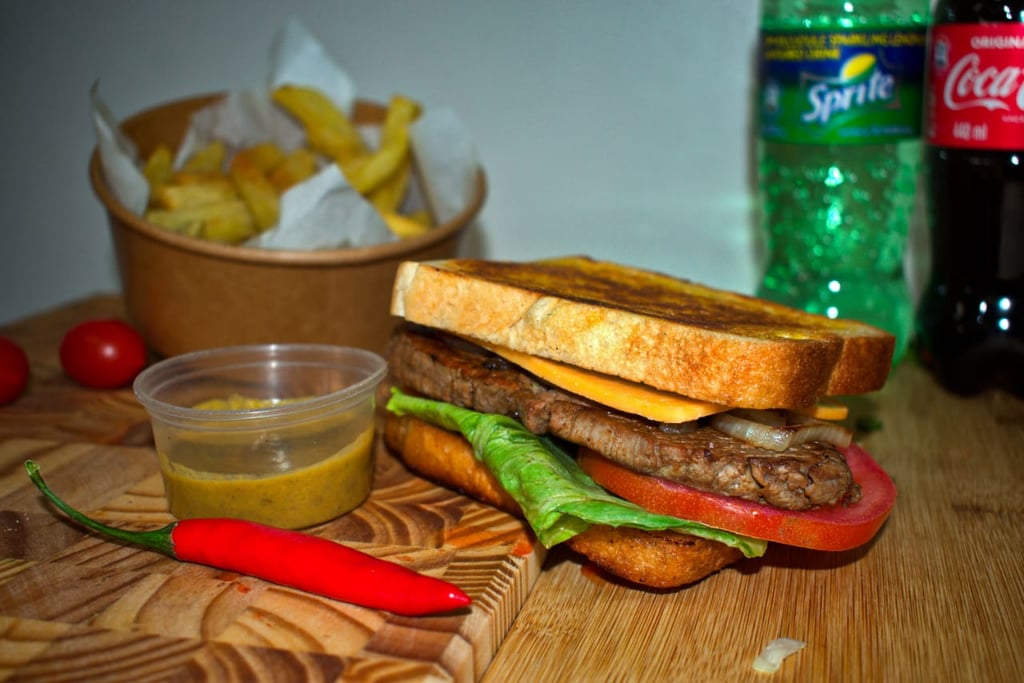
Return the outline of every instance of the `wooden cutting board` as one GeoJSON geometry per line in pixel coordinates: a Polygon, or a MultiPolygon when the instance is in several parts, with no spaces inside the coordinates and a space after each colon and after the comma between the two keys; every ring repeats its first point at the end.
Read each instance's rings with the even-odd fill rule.
{"type": "MultiPolygon", "coordinates": [[[[171,522],[145,413],[128,390],[99,392],[80,389],[61,376],[53,335],[38,334],[39,320],[30,327],[10,330],[29,351],[33,369],[32,386],[17,403],[0,409],[0,680],[106,680],[331,681],[335,679],[473,681],[481,677],[536,581],[545,555],[519,520],[413,476],[378,443],[374,490],[369,500],[354,512],[310,531],[460,585],[474,600],[471,608],[442,616],[403,617],[315,596],[248,577],[175,560],[88,534],[51,508],[32,486],[22,464],[27,458],[37,461],[49,485],[70,504],[107,523],[138,529],[156,528],[171,522]]],[[[99,300],[81,316],[104,312],[113,302],[99,300]]],[[[65,329],[69,322],[57,312],[50,321],[55,330],[65,329]]]]}

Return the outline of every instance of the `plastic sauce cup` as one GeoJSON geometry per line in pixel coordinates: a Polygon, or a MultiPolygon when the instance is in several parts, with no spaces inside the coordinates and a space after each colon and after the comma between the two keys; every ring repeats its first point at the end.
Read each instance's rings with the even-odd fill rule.
{"type": "Polygon", "coordinates": [[[273,344],[216,348],[172,357],[150,366],[136,378],[133,390],[149,414],[170,511],[176,518],[229,517],[250,520],[284,528],[302,528],[328,521],[357,508],[368,496],[373,482],[375,393],[386,372],[386,361],[374,352],[348,347],[308,344],[273,344]]]}

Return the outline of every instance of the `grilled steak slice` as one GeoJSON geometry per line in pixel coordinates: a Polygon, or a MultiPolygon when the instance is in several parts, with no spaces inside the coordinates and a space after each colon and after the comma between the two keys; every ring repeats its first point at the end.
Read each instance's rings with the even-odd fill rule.
{"type": "Polygon", "coordinates": [[[392,337],[388,349],[390,384],[481,412],[496,413],[517,417],[531,432],[549,435],[590,448],[637,471],[678,482],[700,489],[792,510],[807,510],[818,506],[856,502],[861,494],[842,455],[832,446],[819,442],[807,443],[779,453],[753,446],[699,423],[688,428],[657,423],[615,411],[550,386],[482,348],[405,325],[392,337]]]}

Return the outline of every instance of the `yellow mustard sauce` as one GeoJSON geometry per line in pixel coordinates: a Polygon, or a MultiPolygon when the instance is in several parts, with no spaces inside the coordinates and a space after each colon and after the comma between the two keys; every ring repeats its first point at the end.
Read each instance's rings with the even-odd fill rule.
{"type": "MultiPolygon", "coordinates": [[[[180,455],[172,460],[158,447],[166,494],[171,514],[178,518],[234,517],[290,529],[306,527],[333,519],[354,509],[366,499],[372,486],[373,468],[372,453],[374,430],[371,419],[368,426],[356,435],[339,451],[319,461],[282,472],[254,475],[200,471],[182,464],[180,455]]],[[[199,403],[198,408],[233,410],[281,405],[286,401],[232,397],[199,403]]],[[[192,443],[193,448],[209,448],[208,444],[192,443]]]]}
{"type": "Polygon", "coordinates": [[[233,394],[226,398],[218,398],[205,400],[193,406],[194,409],[207,410],[235,410],[258,409],[292,404],[309,399],[304,398],[286,399],[267,399],[247,397],[237,394],[233,394]]]}

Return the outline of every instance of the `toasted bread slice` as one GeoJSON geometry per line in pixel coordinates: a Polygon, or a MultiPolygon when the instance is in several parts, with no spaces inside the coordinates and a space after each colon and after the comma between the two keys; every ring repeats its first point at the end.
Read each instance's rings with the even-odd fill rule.
{"type": "Polygon", "coordinates": [[[827,319],[756,298],[712,288],[654,272],[577,256],[530,262],[505,262],[465,259],[402,263],[396,276],[390,312],[409,321],[496,345],[641,383],[694,398],[740,407],[763,408],[797,408],[811,405],[824,396],[865,393],[882,387],[891,367],[894,338],[886,332],[859,322],[827,319]]]}

